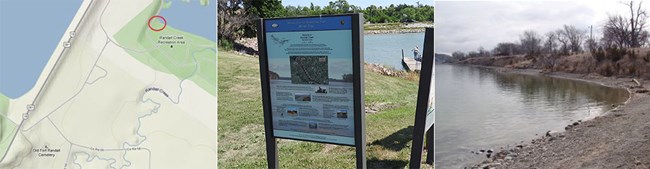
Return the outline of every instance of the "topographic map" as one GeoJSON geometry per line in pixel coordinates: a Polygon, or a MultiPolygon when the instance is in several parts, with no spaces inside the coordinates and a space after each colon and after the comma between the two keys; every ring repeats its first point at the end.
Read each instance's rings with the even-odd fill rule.
{"type": "MultiPolygon", "coordinates": [[[[36,72],[32,83],[14,85],[27,87],[24,93],[13,94],[11,77],[26,78],[21,71],[8,68],[20,69],[26,66],[13,66],[12,58],[29,56],[17,56],[5,52],[10,51],[11,34],[30,35],[30,29],[16,29],[9,33],[3,30],[0,63],[0,168],[216,168],[216,69],[216,36],[210,36],[216,34],[216,2],[204,0],[78,0],[69,19],[55,33],[58,37],[51,45],[53,50],[31,46],[31,50],[46,51],[42,65],[28,68],[36,72]],[[206,11],[204,15],[192,11],[206,11]]],[[[2,0],[2,29],[11,29],[11,18],[21,18],[19,14],[10,14],[13,0],[2,0]]],[[[34,7],[48,8],[32,1],[34,7]]],[[[38,28],[42,31],[53,31],[48,29],[38,28]]]]}

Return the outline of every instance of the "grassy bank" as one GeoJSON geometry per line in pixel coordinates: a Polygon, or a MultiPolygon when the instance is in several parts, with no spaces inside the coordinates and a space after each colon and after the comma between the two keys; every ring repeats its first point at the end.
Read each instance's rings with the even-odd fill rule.
{"type": "MultiPolygon", "coordinates": [[[[263,120],[259,73],[258,59],[219,50],[218,69],[218,106],[218,152],[220,168],[266,168],[263,120]]],[[[365,88],[366,86],[365,96],[366,106],[373,107],[380,110],[376,113],[366,115],[366,127],[368,164],[369,168],[404,168],[408,165],[413,127],[417,86],[417,82],[401,78],[384,76],[366,70],[365,88]]],[[[354,148],[348,147],[287,140],[278,141],[280,164],[281,168],[355,168],[354,159],[355,155],[354,148]]]]}
{"type": "Polygon", "coordinates": [[[581,74],[595,74],[607,77],[624,77],[650,79],[650,48],[633,48],[631,49],[622,50],[619,52],[608,52],[595,55],[589,52],[585,52],[564,56],[554,56],[548,55],[532,57],[525,57],[524,55],[506,56],[472,57],[456,62],[461,64],[465,64],[486,66],[523,69],[538,69],[542,70],[546,73],[551,72],[559,72],[581,74]]]}

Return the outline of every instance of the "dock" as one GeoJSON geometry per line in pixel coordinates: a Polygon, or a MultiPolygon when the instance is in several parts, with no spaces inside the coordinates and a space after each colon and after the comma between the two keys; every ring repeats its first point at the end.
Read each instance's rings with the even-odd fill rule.
{"type": "Polygon", "coordinates": [[[402,51],[402,64],[404,68],[408,71],[420,71],[421,69],[421,62],[419,61],[417,61],[413,58],[409,57],[405,57],[404,54],[403,49],[402,51]]]}

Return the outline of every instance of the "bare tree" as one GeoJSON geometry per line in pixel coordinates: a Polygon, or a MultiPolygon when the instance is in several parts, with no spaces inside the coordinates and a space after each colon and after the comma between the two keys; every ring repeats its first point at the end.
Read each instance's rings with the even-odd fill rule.
{"type": "Polygon", "coordinates": [[[470,51],[467,56],[471,58],[474,57],[479,57],[480,56],[479,52],[474,51],[470,51]]]}
{"type": "Polygon", "coordinates": [[[478,55],[481,57],[486,57],[490,56],[490,52],[486,50],[481,46],[478,48],[478,55]]]}
{"type": "Polygon", "coordinates": [[[493,50],[493,55],[502,56],[514,55],[517,50],[517,44],[510,42],[501,42],[503,43],[498,43],[496,47],[493,50]]]}
{"type": "Polygon", "coordinates": [[[638,3],[636,11],[634,9],[634,1],[630,1],[629,4],[625,4],[629,7],[630,11],[630,17],[629,21],[630,31],[630,38],[632,39],[629,39],[630,47],[639,47],[645,44],[647,40],[648,34],[644,29],[646,27],[646,23],[647,15],[645,9],[641,9],[642,3],[643,2],[638,3]]]}
{"type": "Polygon", "coordinates": [[[537,55],[539,55],[541,50],[541,38],[535,31],[530,30],[526,31],[521,35],[520,36],[520,40],[521,46],[525,53],[530,56],[537,55]]]}
{"type": "Polygon", "coordinates": [[[645,30],[646,26],[647,28],[646,21],[648,17],[645,9],[641,9],[642,2],[638,3],[635,10],[635,5],[633,1],[628,2],[630,3],[624,3],[624,5],[628,6],[630,10],[630,16],[629,18],[619,15],[612,15],[608,17],[603,27],[603,37],[601,41],[605,47],[618,47],[622,48],[635,47],[640,47],[648,43],[649,32],[645,30]]]}
{"type": "Polygon", "coordinates": [[[568,42],[569,47],[568,45],[570,51],[575,53],[583,51],[582,50],[582,43],[584,40],[586,36],[586,31],[582,30],[580,30],[571,25],[564,25],[563,30],[562,36],[564,36],[568,42]]]}
{"type": "Polygon", "coordinates": [[[458,51],[456,51],[452,53],[452,57],[455,59],[460,61],[461,60],[465,59],[466,55],[464,52],[458,51]]]}
{"type": "Polygon", "coordinates": [[[544,51],[544,53],[554,55],[552,54],[556,54],[558,45],[557,41],[558,37],[558,34],[554,31],[549,31],[551,32],[547,32],[546,35],[543,47],[544,51]]]}
{"type": "Polygon", "coordinates": [[[603,36],[601,40],[602,45],[606,47],[614,47],[614,46],[623,48],[624,47],[628,47],[629,37],[629,22],[627,22],[625,18],[619,15],[610,15],[607,20],[603,28],[603,36]]]}
{"type": "Polygon", "coordinates": [[[567,36],[565,36],[564,31],[563,29],[559,29],[555,31],[557,38],[556,38],[559,43],[560,47],[560,54],[564,55],[568,55],[570,50],[569,44],[569,40],[567,36]]]}

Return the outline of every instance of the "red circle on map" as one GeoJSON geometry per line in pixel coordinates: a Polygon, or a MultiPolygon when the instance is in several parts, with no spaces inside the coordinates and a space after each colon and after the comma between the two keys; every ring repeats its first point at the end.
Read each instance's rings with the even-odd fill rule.
{"type": "Polygon", "coordinates": [[[148,21],[148,27],[152,30],[156,32],[161,31],[166,27],[167,23],[165,18],[159,15],[154,15],[156,16],[152,16],[148,21]],[[162,20],[164,24],[162,28],[156,29],[152,27],[151,22],[151,21],[156,18],[160,18],[162,20]]]}

